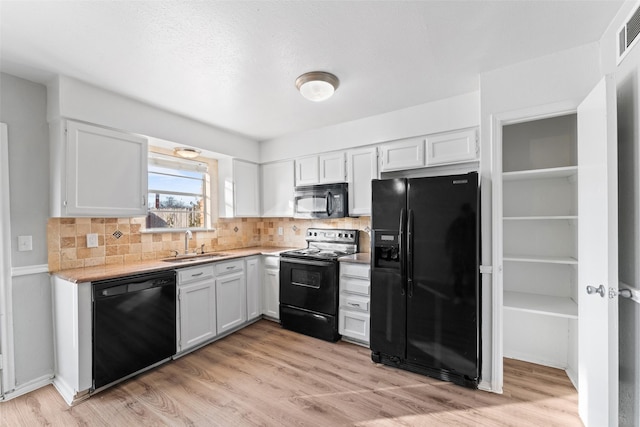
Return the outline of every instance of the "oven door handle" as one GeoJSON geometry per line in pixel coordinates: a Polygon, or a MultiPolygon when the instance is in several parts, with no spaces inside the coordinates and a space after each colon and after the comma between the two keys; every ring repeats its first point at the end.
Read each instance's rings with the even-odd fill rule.
{"type": "Polygon", "coordinates": [[[284,257],[281,257],[280,264],[286,263],[315,266],[322,267],[333,266],[335,263],[332,261],[322,261],[307,259],[300,259],[284,257]]]}

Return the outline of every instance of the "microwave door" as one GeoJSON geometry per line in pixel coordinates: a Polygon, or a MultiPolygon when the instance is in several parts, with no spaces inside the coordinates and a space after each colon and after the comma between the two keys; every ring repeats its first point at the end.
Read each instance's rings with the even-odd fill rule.
{"type": "Polygon", "coordinates": [[[327,209],[326,198],[315,194],[309,194],[307,195],[301,195],[297,197],[296,202],[296,210],[298,215],[302,215],[308,217],[317,217],[326,215],[327,209]]]}

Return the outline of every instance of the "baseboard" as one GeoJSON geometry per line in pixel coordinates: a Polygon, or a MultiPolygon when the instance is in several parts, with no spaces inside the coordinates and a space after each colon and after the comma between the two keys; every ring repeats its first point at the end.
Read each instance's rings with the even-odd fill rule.
{"type": "Polygon", "coordinates": [[[568,377],[572,383],[575,389],[578,390],[578,374],[574,370],[567,368],[565,371],[568,377]]]}
{"type": "Polygon", "coordinates": [[[22,385],[18,386],[14,389],[5,393],[5,394],[2,400],[6,401],[24,395],[47,385],[52,384],[53,380],[53,374],[49,374],[38,378],[34,379],[22,385]]]}

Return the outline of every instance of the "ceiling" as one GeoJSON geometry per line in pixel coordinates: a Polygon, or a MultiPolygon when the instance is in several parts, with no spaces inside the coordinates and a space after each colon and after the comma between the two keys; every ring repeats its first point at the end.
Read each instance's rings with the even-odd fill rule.
{"type": "Polygon", "coordinates": [[[479,73],[599,40],[623,2],[619,1],[488,1],[82,1],[1,1],[0,6],[0,71],[44,83],[57,74],[69,76],[162,108],[259,141],[393,111],[479,89],[479,73]],[[340,86],[333,98],[321,103],[306,101],[293,85],[300,74],[316,70],[330,71],[340,78],[340,86]]]}

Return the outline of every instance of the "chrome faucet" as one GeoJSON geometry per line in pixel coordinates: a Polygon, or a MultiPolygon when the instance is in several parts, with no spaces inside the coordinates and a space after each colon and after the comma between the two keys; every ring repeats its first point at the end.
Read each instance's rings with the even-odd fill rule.
{"type": "Polygon", "coordinates": [[[190,230],[186,230],[185,233],[184,252],[185,255],[189,254],[188,253],[188,240],[192,239],[192,233],[190,230]]]}

